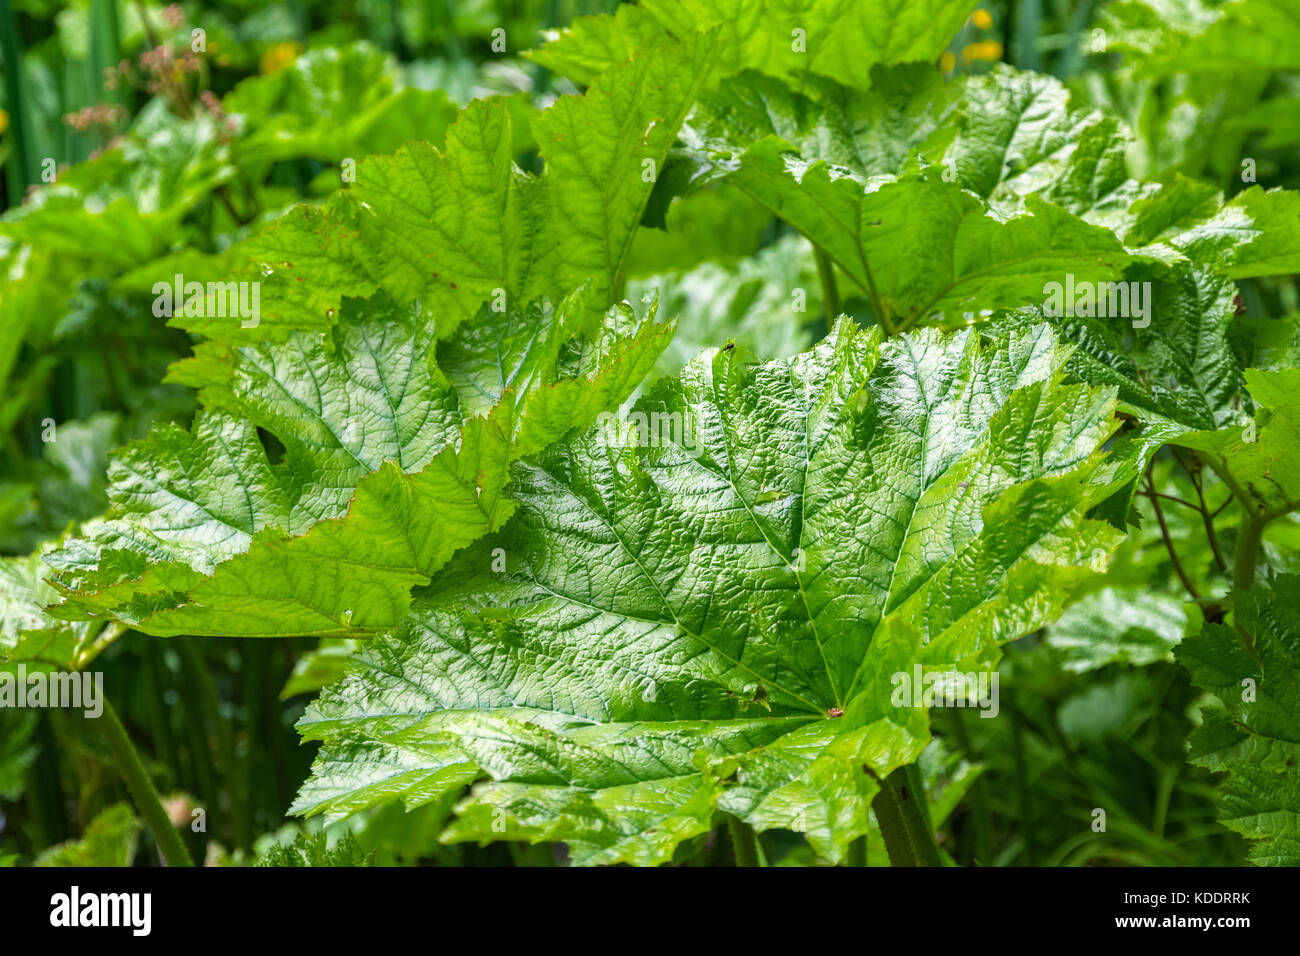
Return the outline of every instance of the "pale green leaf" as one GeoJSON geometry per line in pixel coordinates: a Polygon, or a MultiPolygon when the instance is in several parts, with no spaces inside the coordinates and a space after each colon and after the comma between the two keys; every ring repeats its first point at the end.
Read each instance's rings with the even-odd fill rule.
{"type": "Polygon", "coordinates": [[[928,736],[924,710],[891,705],[891,675],[921,663],[937,669],[990,667],[1001,645],[1058,615],[1077,582],[1103,566],[1118,534],[1083,515],[1099,488],[1088,480],[1114,425],[1112,396],[1059,381],[1066,355],[1046,329],[989,340],[973,330],[947,335],[929,331],[886,342],[843,322],[829,340],[793,359],[750,365],[734,350],[708,352],[648,393],[632,414],[513,466],[519,512],[501,533],[460,554],[420,595],[398,633],[375,641],[343,682],[326,691],[300,724],[306,736],[327,741],[296,806],[300,812],[343,815],[396,796],[415,806],[481,777],[447,839],[567,841],[578,863],[665,863],[679,845],[705,832],[719,809],[737,813],[756,827],[798,829],[832,861],[867,828],[875,778],[917,758],[928,736]]]}

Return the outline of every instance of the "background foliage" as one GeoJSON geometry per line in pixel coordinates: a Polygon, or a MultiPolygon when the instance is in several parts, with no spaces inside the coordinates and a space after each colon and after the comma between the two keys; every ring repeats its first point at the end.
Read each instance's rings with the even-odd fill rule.
{"type": "Polygon", "coordinates": [[[0,665],[102,671],[114,715],[101,726],[70,711],[0,709],[0,863],[30,865],[247,865],[862,864],[897,862],[886,801],[904,781],[920,793],[935,862],[965,865],[1216,865],[1297,863],[1300,432],[1296,274],[1300,273],[1300,23],[1286,0],[855,4],[557,0],[318,3],[0,3],[4,219],[0,223],[0,665]],[[1002,714],[992,721],[960,706],[890,715],[875,675],[918,663],[999,669],[1002,714]],[[1151,282],[1152,325],[1044,314],[1042,286],[1069,273],[1079,280],[1151,282]],[[155,282],[260,281],[261,323],[154,313],[155,282]],[[701,423],[703,452],[610,446],[588,427],[631,405],[701,423]]]}

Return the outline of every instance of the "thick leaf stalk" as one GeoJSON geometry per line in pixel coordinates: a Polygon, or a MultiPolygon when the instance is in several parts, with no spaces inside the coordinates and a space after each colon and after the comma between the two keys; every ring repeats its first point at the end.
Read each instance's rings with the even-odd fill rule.
{"type": "Polygon", "coordinates": [[[149,827],[167,863],[174,866],[193,866],[193,861],[179,834],[163,807],[158,793],[125,729],[110,702],[105,698],[101,717],[94,722],[110,751],[117,767],[127,785],[137,809],[149,827]]]}
{"type": "Polygon", "coordinates": [[[943,866],[934,838],[924,794],[923,784],[917,765],[911,764],[897,769],[884,778],[877,778],[881,789],[873,800],[872,807],[879,823],[891,864],[895,866],[943,866]]]}

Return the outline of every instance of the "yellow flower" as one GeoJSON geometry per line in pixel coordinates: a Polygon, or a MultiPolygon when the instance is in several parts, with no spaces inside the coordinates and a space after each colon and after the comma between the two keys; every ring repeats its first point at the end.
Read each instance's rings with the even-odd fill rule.
{"type": "Polygon", "coordinates": [[[991,27],[993,22],[991,15],[986,10],[977,9],[972,16],[972,21],[977,28],[982,29],[987,29],[991,27]]]}
{"type": "Polygon", "coordinates": [[[260,72],[264,75],[271,73],[293,62],[302,51],[302,45],[296,42],[282,42],[269,46],[262,56],[260,64],[260,72]]]}
{"type": "Polygon", "coordinates": [[[3,134],[7,129],[9,125],[9,114],[4,110],[0,109],[0,134],[3,134]]]}
{"type": "Polygon", "coordinates": [[[939,64],[942,72],[946,74],[951,73],[955,66],[955,54],[951,51],[944,51],[940,58],[939,64]]]}
{"type": "Polygon", "coordinates": [[[995,41],[985,41],[967,45],[962,52],[963,63],[969,64],[973,61],[997,61],[1001,59],[1003,50],[1002,44],[995,41]]]}

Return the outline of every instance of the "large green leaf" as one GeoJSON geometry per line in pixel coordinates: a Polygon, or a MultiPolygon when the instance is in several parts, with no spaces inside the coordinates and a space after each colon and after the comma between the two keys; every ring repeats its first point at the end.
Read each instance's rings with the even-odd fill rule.
{"type": "Polygon", "coordinates": [[[564,840],[579,863],[664,863],[679,844],[705,832],[718,809],[735,813],[758,828],[799,829],[831,860],[866,830],[877,776],[916,759],[927,738],[924,710],[891,706],[891,676],[920,664],[936,669],[991,667],[1000,646],[1058,614],[1079,579],[1101,569],[1119,534],[1083,514],[1102,489],[1092,479],[1100,446],[1115,429],[1113,393],[1061,383],[1066,352],[1047,328],[1005,336],[927,331],[887,341],[843,321],[828,341],[792,359],[751,365],[736,349],[710,350],[648,393],[621,426],[610,423],[514,466],[517,515],[502,532],[458,556],[417,599],[404,626],[365,652],[348,678],[325,692],[300,725],[308,737],[327,740],[296,809],[339,816],[398,795],[414,806],[486,776],[461,807],[448,839],[564,840]]]}
{"type": "Polygon", "coordinates": [[[544,301],[498,313],[485,306],[477,322],[443,345],[446,374],[439,367],[433,324],[419,306],[399,308],[384,297],[347,301],[341,321],[329,334],[296,333],[283,345],[202,348],[180,371],[209,407],[188,431],[166,425],[114,456],[109,518],[87,524],[82,537],[48,558],[73,605],[58,612],[74,619],[86,611],[107,612],[151,634],[204,633],[253,635],[361,633],[400,622],[411,586],[423,582],[457,549],[499,526],[515,507],[503,494],[509,461],[540,448],[616,406],[646,374],[671,333],[671,326],[636,318],[626,306],[612,311],[600,336],[570,338],[583,295],[576,295],[557,312],[544,301]],[[273,434],[284,449],[284,461],[272,462],[257,429],[273,434]],[[468,360],[494,356],[496,367],[468,360]]]}
{"type": "Polygon", "coordinates": [[[489,300],[512,307],[544,295],[558,299],[583,283],[592,282],[591,323],[620,298],[632,241],[676,136],[717,54],[717,31],[684,44],[662,37],[603,76],[583,95],[561,97],[533,122],[545,168],[539,177],[515,166],[515,131],[510,104],[499,97],[471,102],[448,130],[445,149],[423,142],[410,142],[390,156],[374,155],[356,164],[356,181],[319,210],[299,209],[241,247],[253,264],[245,278],[261,283],[261,321],[255,329],[208,317],[177,316],[173,323],[218,339],[237,341],[284,337],[289,329],[324,328],[336,320],[339,298],[383,290],[401,301],[418,297],[438,319],[437,337],[445,338],[489,300]]]}
{"type": "MultiPolygon", "coordinates": [[[[942,94],[923,69],[878,74],[885,93],[879,101],[825,82],[811,95],[800,94],[778,81],[755,77],[730,82],[694,131],[698,147],[722,175],[808,237],[886,314],[906,325],[937,313],[981,312],[1042,300],[1045,284],[1072,273],[1080,282],[1115,280],[1131,258],[1115,235],[1031,194],[1012,211],[988,205],[946,168],[918,166],[909,151],[933,136],[944,111],[931,98],[942,94]]],[[[1003,169],[1017,123],[1007,122],[1009,141],[987,138],[961,155],[975,177],[976,147],[998,157],[995,174],[1003,169]]],[[[996,180],[981,185],[991,191],[996,180]]]]}
{"type": "Polygon", "coordinates": [[[1083,598],[1046,631],[1045,643],[1061,654],[1063,668],[1076,674],[1091,671],[1117,662],[1139,666],[1170,658],[1172,650],[1182,638],[1188,620],[1180,600],[1172,595],[1135,589],[1108,588],[1083,598]]]}
{"type": "Polygon", "coordinates": [[[310,156],[333,162],[377,152],[391,152],[405,142],[419,139],[439,145],[457,112],[444,92],[397,88],[395,64],[368,43],[358,42],[345,46],[313,49],[283,68],[244,81],[225,97],[222,107],[247,129],[238,146],[241,160],[267,162],[298,156],[310,156]]]}
{"type": "Polygon", "coordinates": [[[29,671],[48,669],[69,670],[78,668],[95,656],[101,648],[121,633],[120,625],[102,622],[68,622],[53,620],[42,609],[58,600],[58,592],[42,579],[47,570],[41,560],[56,546],[53,542],[42,545],[26,557],[0,557],[0,671],[11,671],[21,664],[29,671]]]}
{"type": "MultiPolygon", "coordinates": [[[[1201,4],[1192,4],[1171,24],[1162,24],[1141,38],[1146,43],[1137,49],[1150,52],[1149,38],[1158,35],[1162,47],[1141,62],[1143,73],[1154,75],[1170,72],[1300,70],[1300,18],[1290,0],[1235,0],[1223,5],[1216,18],[1201,4]]],[[[1125,3],[1117,21],[1126,25],[1130,41],[1142,14],[1162,20],[1170,15],[1166,4],[1160,10],[1148,10],[1151,0],[1141,3],[1125,3]]]]}
{"type": "MultiPolygon", "coordinates": [[[[1136,283],[1144,302],[1145,320],[1123,316],[1068,315],[1052,319],[1063,337],[1077,345],[1070,362],[1071,375],[1091,384],[1114,386],[1127,409],[1147,424],[1173,425],[1171,434],[1180,430],[1213,428],[1243,421],[1244,372],[1230,342],[1235,310],[1235,283],[1209,269],[1180,262],[1172,268],[1154,264],[1129,269],[1127,282],[1136,283]]],[[[1029,326],[1048,320],[1042,308],[1031,308],[995,318],[994,323],[1029,326]]]]}
{"type": "Polygon", "coordinates": [[[743,0],[644,0],[640,7],[619,7],[615,14],[579,18],[529,56],[578,82],[586,83],[629,56],[645,39],[666,34],[683,37],[721,27],[723,42],[717,72],[720,77],[751,69],[787,78],[809,71],[855,86],[867,86],[873,65],[936,60],[977,3],[973,0],[743,0]]]}

